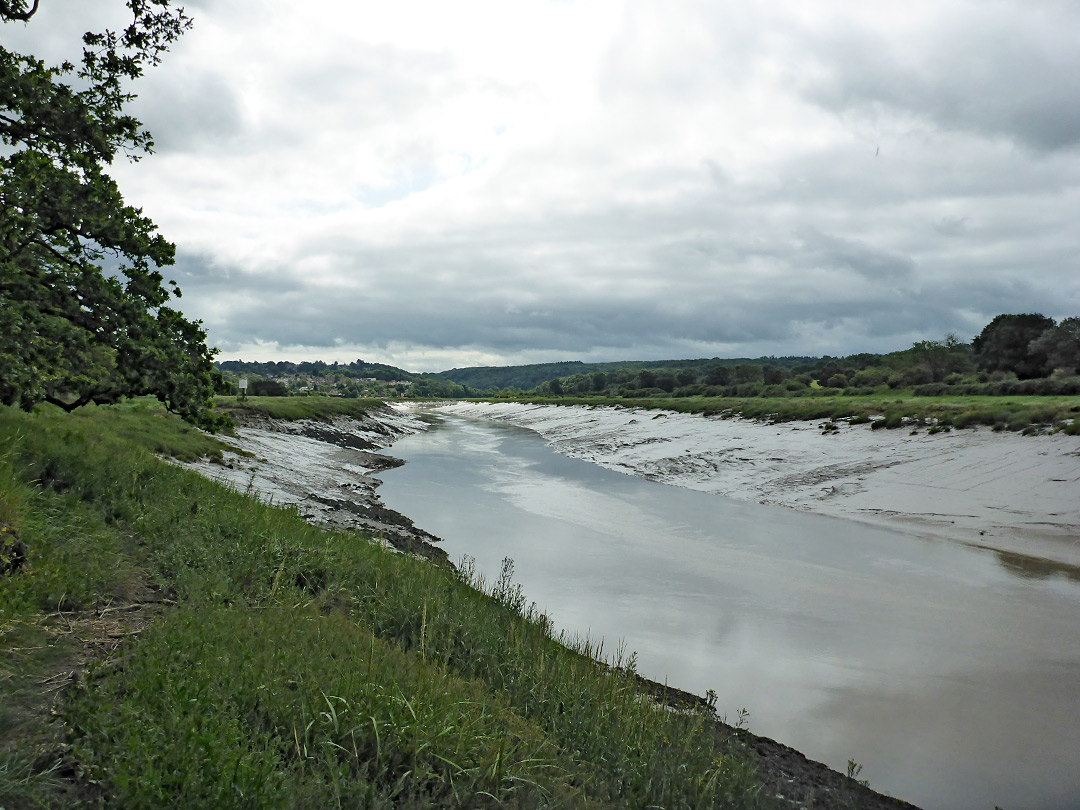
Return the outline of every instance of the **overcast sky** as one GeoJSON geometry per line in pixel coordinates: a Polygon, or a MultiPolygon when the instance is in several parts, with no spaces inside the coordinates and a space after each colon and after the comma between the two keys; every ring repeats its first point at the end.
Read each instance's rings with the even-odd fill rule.
{"type": "MultiPolygon", "coordinates": [[[[142,207],[178,247],[179,307],[204,324],[223,359],[368,359],[419,371],[526,362],[849,353],[894,350],[953,331],[968,340],[998,313],[1037,311],[1056,318],[1080,314],[1080,8],[1073,0],[771,1],[586,0],[386,1],[188,0],[195,26],[140,83],[135,111],[156,136],[156,155],[112,170],[130,204],[142,207]]],[[[4,44],[49,56],[76,53],[80,31],[124,20],[121,0],[46,0],[29,26],[3,26],[4,44]]]]}

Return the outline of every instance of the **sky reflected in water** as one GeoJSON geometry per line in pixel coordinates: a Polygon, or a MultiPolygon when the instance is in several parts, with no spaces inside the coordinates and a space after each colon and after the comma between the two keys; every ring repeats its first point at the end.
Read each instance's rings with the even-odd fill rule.
{"type": "Polygon", "coordinates": [[[841,771],[850,757],[862,763],[871,786],[929,808],[1076,808],[1080,793],[1080,588],[1074,572],[1029,564],[996,553],[781,508],[749,504],[647,481],[556,454],[532,431],[486,422],[432,415],[433,430],[399,440],[388,452],[409,462],[382,475],[382,500],[443,539],[452,560],[470,554],[490,581],[497,577],[503,556],[514,558],[516,580],[561,629],[636,651],[642,674],[700,694],[715,689],[721,714],[748,708],[751,730],[782,741],[841,771]]]}

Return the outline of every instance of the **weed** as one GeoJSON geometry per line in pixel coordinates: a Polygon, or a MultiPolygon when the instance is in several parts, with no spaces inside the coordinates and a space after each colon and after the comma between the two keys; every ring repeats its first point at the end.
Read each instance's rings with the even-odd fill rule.
{"type": "Polygon", "coordinates": [[[854,760],[849,758],[847,763],[846,774],[848,778],[858,782],[861,785],[865,787],[869,786],[869,780],[860,780],[857,778],[861,773],[863,769],[863,766],[854,760]]]}

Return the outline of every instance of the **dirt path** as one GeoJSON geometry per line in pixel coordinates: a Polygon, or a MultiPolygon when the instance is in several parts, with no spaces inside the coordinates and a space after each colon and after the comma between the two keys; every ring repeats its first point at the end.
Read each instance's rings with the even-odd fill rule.
{"type": "MultiPolygon", "coordinates": [[[[63,704],[72,691],[85,687],[89,679],[123,665],[126,646],[175,602],[146,590],[133,600],[77,611],[59,611],[34,618],[33,622],[15,622],[3,629],[4,662],[0,667],[5,702],[2,713],[1,753],[14,754],[36,778],[55,806],[66,806],[98,798],[98,789],[84,779],[68,748],[68,728],[64,721],[63,704]]],[[[7,810],[17,810],[19,803],[6,805],[7,810]]]]}

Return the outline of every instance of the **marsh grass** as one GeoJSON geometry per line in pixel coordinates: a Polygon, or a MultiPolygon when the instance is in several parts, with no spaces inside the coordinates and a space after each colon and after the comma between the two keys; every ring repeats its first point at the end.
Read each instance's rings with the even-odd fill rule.
{"type": "Polygon", "coordinates": [[[0,470],[0,514],[26,542],[31,554],[27,568],[0,580],[1,645],[6,655],[18,647],[29,666],[3,673],[0,699],[19,694],[27,709],[0,754],[0,790],[21,790],[23,807],[78,785],[104,807],[758,807],[765,804],[760,785],[741,751],[724,748],[710,728],[710,711],[669,711],[640,695],[629,656],[600,665],[602,646],[579,640],[553,638],[550,621],[526,601],[508,565],[497,582],[486,584],[466,566],[454,571],[389,551],[362,536],[313,528],[294,511],[272,507],[153,458],[191,445],[180,422],[139,409],[98,409],[83,420],[47,410],[31,416],[0,408],[0,434],[5,452],[0,470]],[[60,723],[45,722],[40,677],[51,666],[45,645],[19,642],[45,632],[49,614],[69,617],[122,605],[138,587],[166,603],[159,620],[103,656],[56,705],[60,723]],[[55,748],[29,763],[18,756],[19,742],[34,736],[55,748]],[[63,759],[67,783],[56,785],[55,764],[63,759]],[[158,420],[145,429],[131,420],[158,420]]]}

